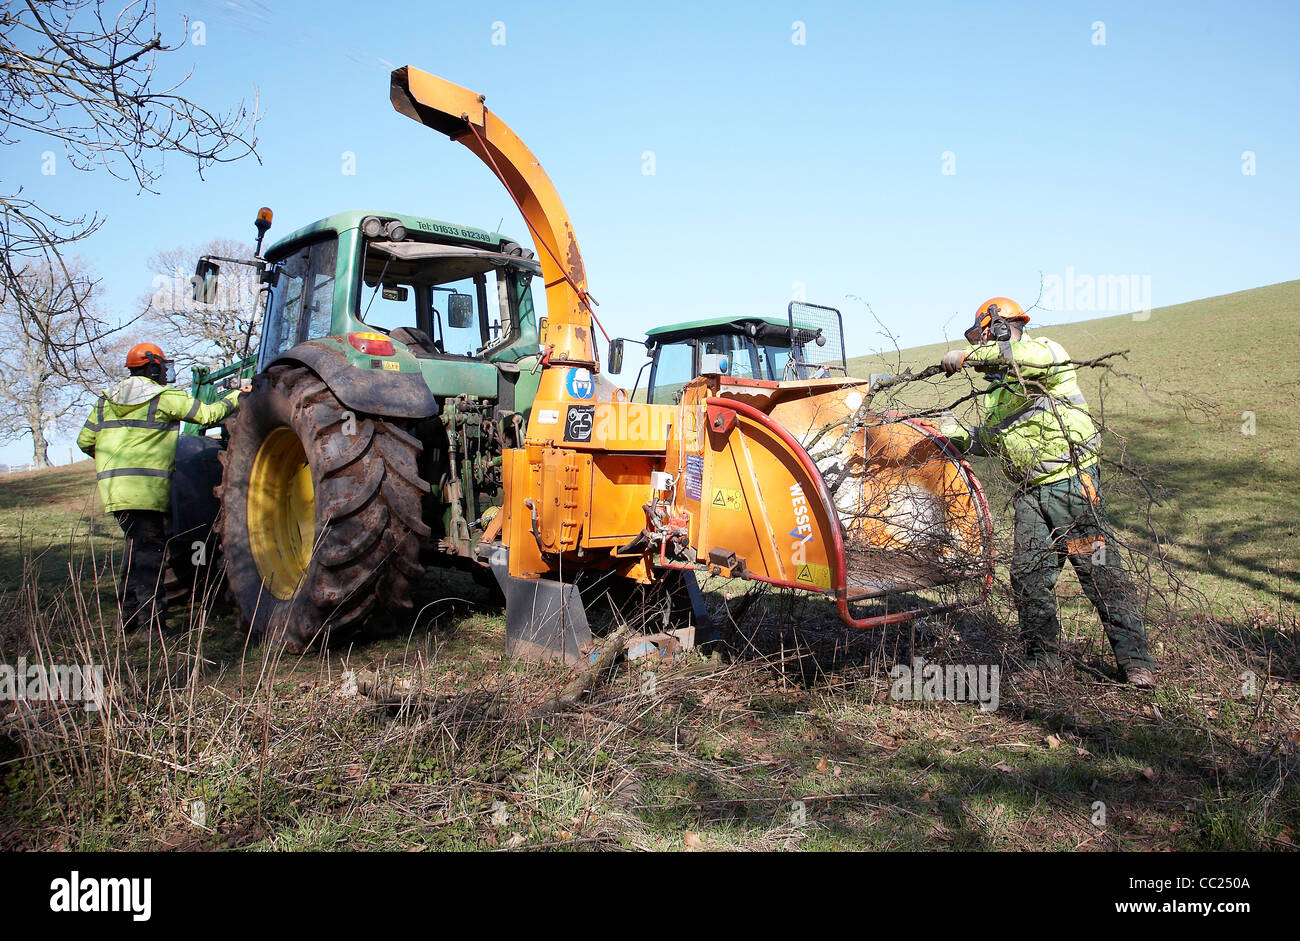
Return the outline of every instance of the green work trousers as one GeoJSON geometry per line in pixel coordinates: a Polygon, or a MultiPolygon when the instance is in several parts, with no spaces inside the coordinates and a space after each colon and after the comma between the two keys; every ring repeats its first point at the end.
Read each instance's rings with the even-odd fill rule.
{"type": "Polygon", "coordinates": [[[1095,466],[1053,483],[1029,488],[1014,499],[1015,520],[1011,583],[1023,638],[1030,656],[1038,661],[1053,658],[1059,651],[1060,626],[1054,588],[1067,557],[1073,565],[1085,595],[1096,609],[1121,671],[1154,667],[1134,587],[1123,568],[1120,553],[1106,515],[1095,466]]]}

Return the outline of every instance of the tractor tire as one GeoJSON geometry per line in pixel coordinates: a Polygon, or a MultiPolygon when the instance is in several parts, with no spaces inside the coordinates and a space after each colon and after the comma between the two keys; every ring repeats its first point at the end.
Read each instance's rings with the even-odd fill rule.
{"type": "Polygon", "coordinates": [[[422,499],[430,488],[416,470],[422,443],[390,419],[349,412],[316,374],[303,366],[279,364],[257,378],[229,426],[229,444],[221,456],[223,475],[217,494],[221,505],[216,525],[226,562],[228,589],[238,609],[241,626],[257,639],[280,640],[289,652],[302,652],[315,643],[327,644],[393,628],[402,610],[412,608],[412,586],[424,574],[418,551],[430,532],[421,515],[422,499]]]}
{"type": "Polygon", "coordinates": [[[170,506],[163,578],[164,591],[169,607],[178,609],[191,604],[202,606],[221,582],[222,561],[213,527],[220,506],[214,492],[221,482],[222,470],[219,455],[224,446],[219,439],[199,435],[181,435],[178,440],[170,493],[170,506]]]}

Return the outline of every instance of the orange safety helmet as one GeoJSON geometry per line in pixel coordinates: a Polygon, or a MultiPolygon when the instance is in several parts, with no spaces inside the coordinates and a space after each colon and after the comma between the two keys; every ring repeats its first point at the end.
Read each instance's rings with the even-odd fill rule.
{"type": "Polygon", "coordinates": [[[130,349],[126,358],[126,368],[137,368],[145,366],[151,363],[156,363],[161,366],[165,365],[166,359],[161,348],[152,343],[145,342],[137,344],[130,349]]]}
{"type": "Polygon", "coordinates": [[[1020,305],[1010,298],[999,296],[985,301],[977,310],[973,326],[965,332],[968,342],[977,343],[982,337],[983,331],[991,325],[995,318],[1010,321],[1028,322],[1030,318],[1020,305]]]}

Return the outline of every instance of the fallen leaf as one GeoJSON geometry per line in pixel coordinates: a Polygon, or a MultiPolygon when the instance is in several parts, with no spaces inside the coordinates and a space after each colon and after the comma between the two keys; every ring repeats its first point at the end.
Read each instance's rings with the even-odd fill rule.
{"type": "Polygon", "coordinates": [[[821,756],[816,766],[816,770],[820,772],[825,772],[829,767],[829,763],[826,756],[821,756]]]}
{"type": "Polygon", "coordinates": [[[998,762],[992,767],[995,769],[1007,773],[1015,773],[1017,770],[1005,762],[998,762]]]}

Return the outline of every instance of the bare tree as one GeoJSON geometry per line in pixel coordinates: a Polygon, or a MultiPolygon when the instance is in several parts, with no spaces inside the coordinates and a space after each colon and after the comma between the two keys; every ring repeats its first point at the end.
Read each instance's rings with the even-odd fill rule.
{"type": "Polygon", "coordinates": [[[145,314],[136,329],[143,333],[154,331],[179,370],[197,365],[224,365],[242,358],[246,349],[256,350],[260,324],[258,303],[260,283],[258,273],[254,268],[236,264],[223,264],[216,300],[209,305],[194,300],[190,278],[198,259],[203,255],[252,260],[252,245],[229,239],[214,239],[200,246],[178,247],[157,252],[148,263],[154,274],[152,294],[144,301],[145,314]]]}
{"type": "Polygon", "coordinates": [[[52,369],[48,344],[64,343],[77,332],[79,321],[85,311],[96,316],[98,288],[84,261],[69,257],[57,274],[45,263],[28,266],[20,278],[20,291],[9,292],[0,302],[0,328],[8,339],[0,348],[0,441],[10,442],[31,434],[34,466],[41,468],[48,466],[48,439],[80,420],[79,410],[88,402],[91,383],[109,378],[105,376],[80,375],[77,382],[52,369]],[[36,329],[24,332],[19,325],[25,319],[30,320],[36,329]]]}
{"type": "MultiPolygon", "coordinates": [[[[185,38],[169,46],[158,32],[154,0],[125,0],[111,5],[102,0],[15,0],[0,11],[0,146],[18,145],[32,135],[58,145],[69,165],[79,171],[101,170],[151,193],[162,175],[165,155],[172,153],[192,159],[199,171],[255,153],[256,102],[217,113],[188,100],[180,92],[190,73],[170,85],[155,78],[160,58],[185,46],[185,38]]],[[[97,231],[105,220],[95,212],[75,214],[48,208],[23,195],[22,185],[0,186],[0,298],[16,312],[19,329],[50,357],[51,369],[67,377],[85,368],[83,362],[115,328],[79,305],[76,292],[64,298],[79,312],[75,322],[57,337],[42,334],[42,301],[55,287],[77,282],[63,259],[63,249],[97,231]],[[37,295],[29,295],[34,271],[50,273],[37,295]]],[[[52,149],[43,155],[50,169],[59,157],[52,149]]],[[[188,20],[181,27],[188,36],[188,20]]]]}

